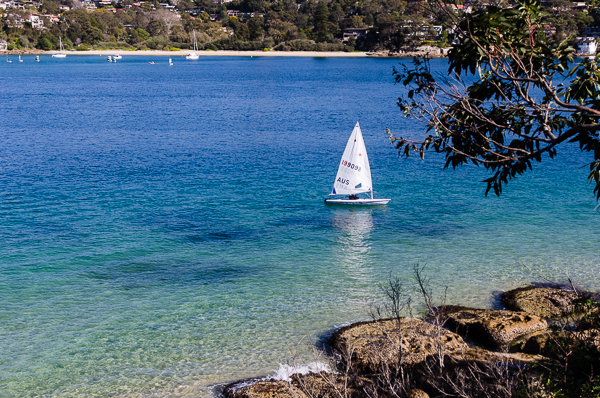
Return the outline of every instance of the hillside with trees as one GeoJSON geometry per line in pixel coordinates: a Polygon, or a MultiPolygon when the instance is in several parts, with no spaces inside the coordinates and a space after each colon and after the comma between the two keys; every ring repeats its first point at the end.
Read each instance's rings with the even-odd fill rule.
{"type": "MultiPolygon", "coordinates": [[[[352,51],[383,50],[396,51],[422,45],[446,47],[456,40],[455,33],[456,23],[475,10],[490,6],[489,2],[465,2],[447,3],[445,13],[426,1],[382,0],[311,0],[299,2],[295,0],[236,0],[224,3],[216,3],[211,0],[172,0],[168,3],[101,0],[97,1],[61,0],[26,1],[0,0],[0,41],[6,41],[9,49],[33,49],[50,50],[57,49],[60,36],[66,49],[86,50],[93,49],[189,49],[192,45],[192,32],[195,31],[200,50],[273,50],[352,51]],[[449,18],[448,11],[455,17],[449,18]]],[[[587,27],[600,25],[600,14],[595,0],[584,3],[573,3],[562,0],[551,0],[544,3],[546,34],[558,40],[573,39],[587,27]]],[[[506,0],[500,0],[500,7],[512,7],[506,0]]]]}

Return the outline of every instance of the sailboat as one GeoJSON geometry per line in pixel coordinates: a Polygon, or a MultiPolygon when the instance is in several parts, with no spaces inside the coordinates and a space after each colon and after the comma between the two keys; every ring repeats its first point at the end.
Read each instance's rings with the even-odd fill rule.
{"type": "Polygon", "coordinates": [[[59,38],[59,46],[60,52],[53,54],[52,57],[59,58],[66,58],[67,55],[61,52],[64,50],[62,43],[62,40],[60,36],[59,38]]]}
{"type": "Polygon", "coordinates": [[[23,62],[23,59],[22,61],[20,54],[18,57],[19,62],[23,62]]]}
{"type": "Polygon", "coordinates": [[[198,60],[199,58],[199,57],[196,53],[196,51],[198,51],[197,43],[195,34],[195,30],[193,31],[194,45],[193,52],[186,56],[186,59],[191,60],[198,60]]]}
{"type": "Polygon", "coordinates": [[[373,193],[371,174],[367,153],[359,123],[357,122],[348,141],[341,159],[331,195],[349,195],[349,198],[326,199],[325,204],[359,205],[383,205],[388,203],[392,199],[374,199],[373,193]],[[370,193],[370,198],[359,198],[357,194],[370,193]]]}

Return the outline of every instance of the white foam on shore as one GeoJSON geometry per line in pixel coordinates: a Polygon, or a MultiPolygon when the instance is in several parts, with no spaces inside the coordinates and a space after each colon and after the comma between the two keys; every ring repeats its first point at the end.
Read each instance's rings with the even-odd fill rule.
{"type": "Polygon", "coordinates": [[[324,363],[318,362],[312,362],[305,365],[296,366],[292,366],[285,364],[280,364],[279,368],[272,377],[274,380],[291,381],[292,374],[300,374],[304,375],[310,373],[316,373],[323,372],[331,373],[328,365],[324,363]]]}

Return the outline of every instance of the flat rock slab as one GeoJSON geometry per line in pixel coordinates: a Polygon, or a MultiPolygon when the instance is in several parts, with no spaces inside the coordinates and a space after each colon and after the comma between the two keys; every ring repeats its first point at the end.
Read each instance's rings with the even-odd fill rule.
{"type": "Polygon", "coordinates": [[[524,353],[519,353],[497,352],[474,348],[469,348],[461,352],[450,353],[447,358],[455,364],[460,363],[485,362],[498,362],[522,364],[535,364],[547,358],[541,355],[535,355],[524,353]]]}
{"type": "Polygon", "coordinates": [[[578,297],[575,292],[557,288],[553,288],[530,286],[531,287],[519,288],[504,292],[501,296],[501,301],[509,310],[526,312],[530,314],[549,319],[564,317],[574,312],[574,302],[578,297]]]}
{"type": "Polygon", "coordinates": [[[365,394],[351,386],[351,381],[343,375],[324,372],[318,373],[309,373],[305,375],[300,375],[296,374],[292,376],[293,383],[297,386],[310,398],[360,398],[365,396],[365,394]]]}
{"type": "Polygon", "coordinates": [[[343,358],[346,362],[350,361],[355,369],[364,372],[376,372],[386,367],[395,368],[399,366],[414,366],[423,362],[428,356],[436,354],[441,348],[447,353],[468,348],[466,344],[459,335],[424,321],[412,318],[399,319],[389,319],[358,323],[342,328],[332,336],[331,345],[343,358]]]}
{"type": "Polygon", "coordinates": [[[242,387],[238,389],[226,390],[225,395],[232,398],[308,398],[308,396],[301,390],[288,382],[282,381],[258,381],[253,384],[242,387]]]}
{"type": "Polygon", "coordinates": [[[447,317],[447,325],[452,329],[464,337],[495,348],[502,348],[507,346],[512,342],[517,339],[527,335],[547,328],[548,326],[545,320],[537,316],[524,312],[480,309],[456,306],[442,306],[437,309],[442,316],[447,317]]]}

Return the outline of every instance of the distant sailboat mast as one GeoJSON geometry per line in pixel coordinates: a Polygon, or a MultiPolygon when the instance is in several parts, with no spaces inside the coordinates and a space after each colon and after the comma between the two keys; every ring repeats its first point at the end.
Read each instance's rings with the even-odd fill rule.
{"type": "Polygon", "coordinates": [[[187,58],[185,59],[192,60],[197,60],[199,57],[196,53],[198,50],[197,42],[195,34],[195,29],[193,32],[193,51],[185,57],[187,58]]]}

